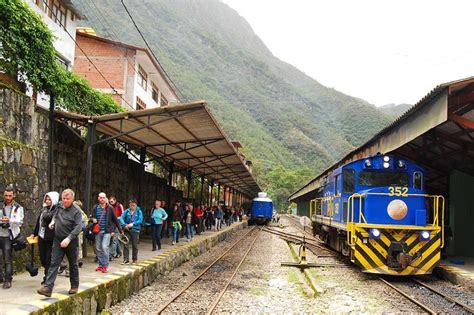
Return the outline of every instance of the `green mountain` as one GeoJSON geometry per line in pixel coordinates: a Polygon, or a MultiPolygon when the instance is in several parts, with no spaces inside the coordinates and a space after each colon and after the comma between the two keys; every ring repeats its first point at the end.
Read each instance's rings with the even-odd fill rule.
{"type": "MultiPolygon", "coordinates": [[[[276,58],[254,32],[246,20],[230,7],[218,0],[126,0],[125,2],[143,34],[164,67],[183,95],[185,100],[205,99],[229,136],[242,142],[246,156],[253,160],[256,177],[263,189],[268,190],[281,205],[291,192],[355,147],[361,144],[391,121],[390,117],[363,100],[349,96],[322,85],[291,65],[276,58]]],[[[141,46],[144,44],[120,2],[116,0],[77,0],[73,2],[89,17],[82,25],[93,27],[99,35],[141,46]]]]}
{"type": "Polygon", "coordinates": [[[389,104],[378,107],[378,109],[391,116],[394,118],[398,118],[399,117],[409,110],[413,105],[411,104],[397,104],[399,105],[393,104],[389,104]]]}

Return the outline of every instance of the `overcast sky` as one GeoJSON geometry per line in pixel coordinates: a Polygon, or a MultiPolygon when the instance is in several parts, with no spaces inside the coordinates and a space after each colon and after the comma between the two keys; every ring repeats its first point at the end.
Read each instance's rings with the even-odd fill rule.
{"type": "Polygon", "coordinates": [[[390,103],[407,103],[414,104],[438,84],[474,75],[474,57],[473,22],[474,0],[457,1],[399,0],[395,1],[367,0],[222,0],[234,9],[250,23],[256,33],[265,43],[275,56],[295,66],[321,83],[353,96],[362,98],[376,105],[382,105],[390,103]]]}

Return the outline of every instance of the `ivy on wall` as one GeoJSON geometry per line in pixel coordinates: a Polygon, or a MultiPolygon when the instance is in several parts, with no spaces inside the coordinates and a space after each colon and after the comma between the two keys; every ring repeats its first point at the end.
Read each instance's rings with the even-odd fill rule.
{"type": "Polygon", "coordinates": [[[93,89],[87,81],[63,68],[56,60],[56,51],[53,45],[54,37],[39,15],[32,11],[23,0],[0,0],[0,56],[0,67],[9,74],[13,76],[18,76],[20,82],[28,82],[34,87],[35,91],[55,95],[56,103],[70,111],[88,115],[97,115],[123,111],[123,109],[108,95],[93,89]]]}

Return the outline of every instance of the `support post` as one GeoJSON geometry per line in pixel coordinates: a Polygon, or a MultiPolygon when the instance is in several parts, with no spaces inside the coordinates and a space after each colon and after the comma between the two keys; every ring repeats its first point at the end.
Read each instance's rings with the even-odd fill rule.
{"type": "Polygon", "coordinates": [[[224,199],[223,197],[224,201],[224,205],[227,206],[227,186],[224,186],[224,199]]]}
{"type": "MultiPolygon", "coordinates": [[[[92,211],[91,206],[91,191],[92,177],[93,155],[93,148],[95,137],[95,124],[89,121],[88,126],[88,132],[86,146],[87,146],[87,150],[86,173],[85,180],[84,203],[84,211],[90,215],[92,211]]],[[[87,246],[88,242],[84,239],[83,246],[83,256],[87,258],[87,250],[88,250],[87,246]]]]}
{"type": "Polygon", "coordinates": [[[172,183],[172,179],[174,170],[174,161],[171,161],[169,165],[168,184],[166,197],[166,201],[167,205],[168,213],[170,219],[169,222],[171,222],[171,216],[173,209],[172,205],[171,204],[172,183]]]}
{"type": "Polygon", "coordinates": [[[88,125],[88,134],[86,146],[87,146],[87,154],[86,171],[85,184],[84,199],[85,203],[84,204],[86,213],[91,214],[91,189],[92,175],[93,153],[93,147],[95,136],[95,125],[91,121],[88,125]]]}
{"type": "Polygon", "coordinates": [[[138,202],[140,206],[144,209],[143,195],[144,191],[144,181],[145,169],[146,151],[146,147],[142,147],[140,150],[140,167],[141,165],[140,174],[140,179],[138,195],[138,202]]]}
{"type": "Polygon", "coordinates": [[[187,199],[191,198],[190,197],[190,193],[192,180],[192,170],[188,170],[187,173],[187,199]]]}
{"type": "Polygon", "coordinates": [[[219,182],[218,186],[217,199],[217,203],[218,205],[220,204],[220,200],[221,186],[219,182]]]}
{"type": "Polygon", "coordinates": [[[199,206],[203,203],[203,198],[204,182],[204,176],[201,176],[201,189],[199,203],[198,207],[199,206]]]}
{"type": "Polygon", "coordinates": [[[54,111],[55,103],[55,99],[53,94],[52,93],[50,97],[49,118],[48,141],[48,190],[53,192],[54,188],[54,182],[53,184],[54,172],[53,156],[54,148],[54,118],[55,116],[54,111]]]}
{"type": "Polygon", "coordinates": [[[210,187],[211,188],[210,191],[210,196],[208,204],[208,207],[211,207],[212,206],[213,196],[214,180],[211,180],[210,187]]]}

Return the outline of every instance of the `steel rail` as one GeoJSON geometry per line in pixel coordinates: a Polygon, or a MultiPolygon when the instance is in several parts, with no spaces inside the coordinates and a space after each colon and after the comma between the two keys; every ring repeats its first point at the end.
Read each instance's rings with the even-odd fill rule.
{"type": "MultiPolygon", "coordinates": [[[[287,240],[294,241],[302,241],[304,236],[300,236],[295,234],[278,231],[265,227],[264,230],[265,231],[269,233],[277,235],[287,239],[287,240]]],[[[335,251],[319,244],[319,241],[310,238],[305,240],[307,244],[332,253],[336,253],[335,251]]]]}
{"type": "Polygon", "coordinates": [[[467,311],[474,314],[474,308],[471,307],[462,302],[455,298],[450,296],[443,292],[421,281],[416,279],[411,280],[419,285],[420,285],[441,296],[447,300],[456,304],[457,304],[467,311]]]}
{"type": "Polygon", "coordinates": [[[415,298],[409,295],[405,292],[384,279],[383,278],[379,278],[379,280],[402,295],[409,300],[415,304],[420,307],[425,311],[429,313],[434,315],[438,313],[431,309],[430,308],[419,301],[415,298]]]}
{"type": "Polygon", "coordinates": [[[251,229],[235,242],[223,253],[209,265],[197,276],[186,285],[182,289],[163,305],[158,309],[157,314],[160,314],[167,308],[178,298],[185,292],[198,280],[210,269],[228,253],[248,235],[257,228],[255,227],[251,229]]]}
{"type": "Polygon", "coordinates": [[[227,290],[230,284],[233,280],[238,272],[240,267],[243,263],[244,262],[259,236],[260,233],[257,233],[257,234],[246,252],[235,269],[233,273],[222,290],[221,291],[218,296],[213,303],[210,308],[207,312],[207,315],[211,315],[214,310],[217,306],[219,302],[220,301],[227,290]]]}

